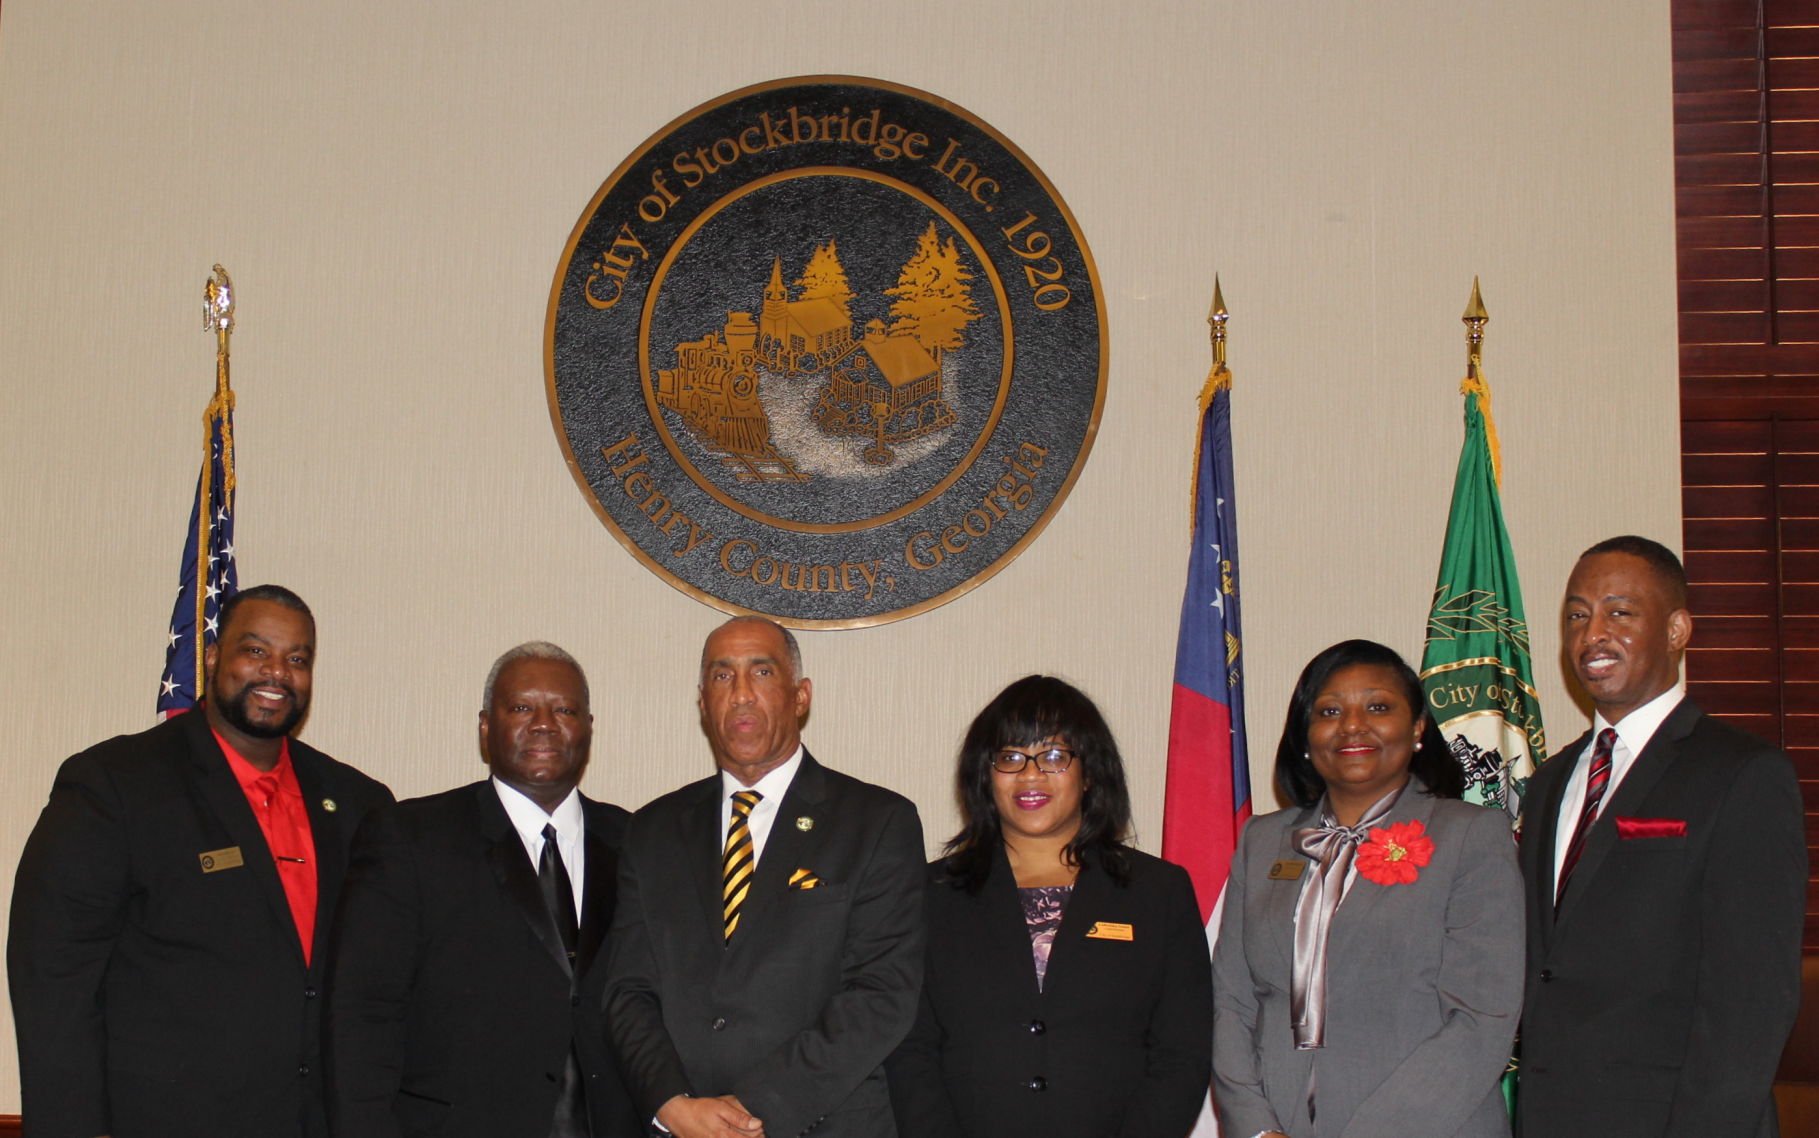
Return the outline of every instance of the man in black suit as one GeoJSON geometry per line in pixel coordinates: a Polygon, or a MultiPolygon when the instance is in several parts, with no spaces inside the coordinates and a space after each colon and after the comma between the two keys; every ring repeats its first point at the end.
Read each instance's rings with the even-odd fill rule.
{"type": "Polygon", "coordinates": [[[295,593],[269,584],[242,591],[223,604],[218,641],[206,650],[207,698],[200,712],[179,715],[148,731],[103,742],[65,761],[17,869],[6,958],[19,1050],[25,1131],[34,1138],[260,1138],[326,1134],[319,1057],[319,1011],[328,929],[354,830],[367,811],[392,799],[385,786],[289,737],[309,707],[315,640],[314,618],[295,593]]]}
{"type": "Polygon", "coordinates": [[[600,1009],[605,970],[601,944],[612,916],[617,854],[628,815],[619,807],[586,799],[577,789],[589,757],[592,727],[586,678],[572,657],[551,643],[530,641],[501,655],[487,679],[478,737],[491,779],[380,811],[364,826],[354,847],[331,964],[327,1043],[331,1113],[337,1138],[391,1138],[432,1134],[456,1138],[614,1138],[639,1132],[606,1044],[600,1009]]]}
{"type": "Polygon", "coordinates": [[[703,651],[698,706],[720,772],[656,800],[633,816],[623,855],[607,1003],[609,1029],[643,1118],[678,1138],[789,1138],[812,1131],[819,1138],[891,1138],[895,1131],[881,1065],[914,1020],[923,961],[923,838],[914,806],[901,796],[824,768],[801,747],[799,729],[812,697],[793,635],[761,617],[738,617],[710,634],[703,651]]]}
{"type": "Polygon", "coordinates": [[[1517,1129],[1526,1138],[1768,1138],[1777,1132],[1771,1080],[1799,1003],[1800,942],[1807,870],[1802,802],[1791,764],[1778,749],[1703,714],[1677,687],[1680,662],[1692,631],[1683,569],[1673,553],[1647,538],[1619,537],[1595,545],[1582,556],[1569,579],[1563,615],[1564,656],[1596,709],[1592,731],[1543,766],[1529,785],[1520,857],[1528,896],[1528,958],[1517,1129]]]}

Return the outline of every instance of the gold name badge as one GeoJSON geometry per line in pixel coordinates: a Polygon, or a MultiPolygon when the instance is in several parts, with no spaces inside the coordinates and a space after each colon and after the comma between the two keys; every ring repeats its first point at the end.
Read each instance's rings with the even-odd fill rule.
{"type": "Polygon", "coordinates": [[[1134,931],[1132,925],[1125,923],[1102,922],[1094,924],[1085,935],[1089,938],[1128,941],[1134,941],[1134,931]]]}
{"type": "Polygon", "coordinates": [[[1286,860],[1273,863],[1267,878],[1273,880],[1292,880],[1297,879],[1304,873],[1307,862],[1286,860]]]}
{"type": "Polygon", "coordinates": [[[241,849],[237,845],[221,849],[200,853],[199,858],[202,872],[209,873],[242,866],[244,861],[241,849]]]}

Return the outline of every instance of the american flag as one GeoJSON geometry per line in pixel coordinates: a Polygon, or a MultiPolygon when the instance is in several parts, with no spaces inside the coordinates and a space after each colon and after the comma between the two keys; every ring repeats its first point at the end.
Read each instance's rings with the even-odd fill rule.
{"type": "Polygon", "coordinates": [[[232,414],[235,400],[223,377],[204,415],[207,450],[190,516],[177,595],[170,621],[166,662],[157,697],[157,711],[163,719],[194,707],[204,697],[203,652],[217,637],[220,605],[237,591],[237,573],[233,540],[233,511],[235,486],[232,414]]]}

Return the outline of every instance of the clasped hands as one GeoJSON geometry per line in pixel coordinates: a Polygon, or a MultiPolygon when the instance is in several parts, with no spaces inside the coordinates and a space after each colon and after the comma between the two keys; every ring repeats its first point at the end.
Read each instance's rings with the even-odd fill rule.
{"type": "Polygon", "coordinates": [[[746,1110],[735,1096],[729,1094],[717,1097],[701,1098],[678,1095],[665,1102],[656,1113],[657,1121],[676,1138],[764,1138],[763,1123],[746,1110]]]}

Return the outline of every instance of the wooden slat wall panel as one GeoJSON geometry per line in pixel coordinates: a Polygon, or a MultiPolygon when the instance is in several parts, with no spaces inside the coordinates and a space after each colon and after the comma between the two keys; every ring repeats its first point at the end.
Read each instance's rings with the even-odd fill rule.
{"type": "MultiPolygon", "coordinates": [[[[1710,712],[1785,747],[1796,762],[1808,811],[1809,852],[1819,868],[1819,21],[1807,0],[1673,0],[1677,210],[1681,359],[1684,549],[1697,632],[1686,665],[1689,692],[1710,712]]],[[[1819,951],[1819,883],[1809,886],[1808,951],[1819,951]]]]}
{"type": "MultiPolygon", "coordinates": [[[[1778,343],[1746,345],[1711,345],[1690,343],[1683,339],[1681,347],[1682,389],[1683,396],[1702,394],[1696,390],[1689,392],[1687,380],[1702,377],[1752,376],[1770,377],[1791,376],[1807,380],[1819,376],[1819,359],[1811,345],[1785,345],[1778,343]]],[[[1819,394],[1819,385],[1809,384],[1799,392],[1810,400],[1819,394]]],[[[1811,411],[1812,407],[1796,405],[1795,410],[1811,411]]]]}

